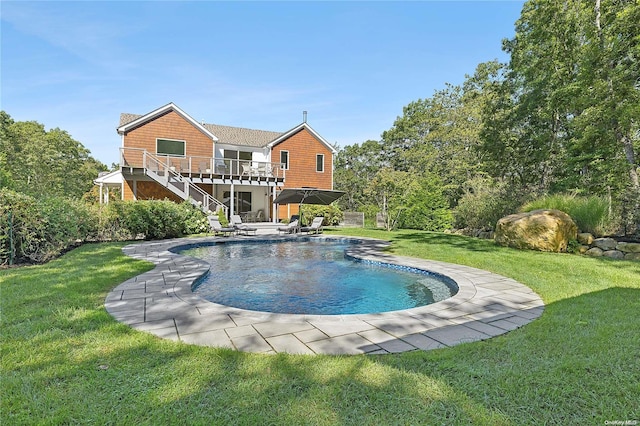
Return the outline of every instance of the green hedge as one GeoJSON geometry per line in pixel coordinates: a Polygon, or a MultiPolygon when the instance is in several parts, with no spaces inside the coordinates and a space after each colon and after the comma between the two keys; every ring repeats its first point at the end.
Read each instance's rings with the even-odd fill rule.
{"type": "Polygon", "coordinates": [[[79,201],[56,197],[38,199],[3,188],[0,192],[0,264],[23,262],[44,262],[57,256],[72,245],[85,241],[97,232],[98,223],[90,207],[79,201]]]}
{"type": "Polygon", "coordinates": [[[132,201],[117,201],[104,206],[91,205],[81,201],[57,197],[37,198],[6,189],[0,189],[0,265],[29,262],[34,263],[42,263],[56,257],[69,248],[86,241],[126,240],[139,238],[150,239],[174,238],[190,234],[210,232],[205,214],[189,202],[179,204],[166,200],[132,201]]]}
{"type": "Polygon", "coordinates": [[[123,201],[109,204],[109,208],[115,211],[115,215],[121,226],[135,238],[154,239],[174,238],[183,236],[188,234],[208,232],[209,228],[204,213],[190,203],[186,202],[178,204],[168,200],[142,200],[140,201],[123,201]]]}
{"type": "Polygon", "coordinates": [[[323,226],[330,226],[337,225],[344,219],[344,214],[336,205],[302,205],[302,226],[309,226],[315,217],[324,216],[323,226]]]}

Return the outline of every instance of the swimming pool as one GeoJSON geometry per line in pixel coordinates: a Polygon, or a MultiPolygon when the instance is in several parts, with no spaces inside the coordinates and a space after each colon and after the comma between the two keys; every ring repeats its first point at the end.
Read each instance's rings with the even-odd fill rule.
{"type": "Polygon", "coordinates": [[[345,255],[345,250],[358,242],[354,240],[309,239],[292,241],[240,242],[216,243],[178,250],[182,254],[206,260],[211,266],[210,273],[194,284],[194,292],[209,301],[242,309],[280,313],[330,315],[375,313],[408,309],[441,301],[454,295],[458,288],[451,279],[426,271],[380,263],[362,262],[345,255]]]}

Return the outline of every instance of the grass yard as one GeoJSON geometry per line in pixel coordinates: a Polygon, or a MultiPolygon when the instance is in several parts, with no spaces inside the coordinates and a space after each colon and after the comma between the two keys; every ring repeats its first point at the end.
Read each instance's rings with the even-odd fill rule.
{"type": "Polygon", "coordinates": [[[148,270],[151,264],[124,257],[119,243],[85,245],[47,264],[0,271],[2,384],[0,423],[4,425],[39,424],[249,424],[346,424],[369,425],[394,424],[483,424],[492,425],[587,424],[604,425],[606,421],[640,420],[640,263],[521,251],[497,247],[492,242],[452,235],[410,231],[393,232],[352,229],[339,233],[391,239],[393,253],[469,265],[514,278],[535,290],[548,305],[542,317],[522,328],[491,340],[431,351],[379,356],[325,356],[257,355],[166,341],[114,321],[102,306],[106,293],[125,279],[148,270]]]}

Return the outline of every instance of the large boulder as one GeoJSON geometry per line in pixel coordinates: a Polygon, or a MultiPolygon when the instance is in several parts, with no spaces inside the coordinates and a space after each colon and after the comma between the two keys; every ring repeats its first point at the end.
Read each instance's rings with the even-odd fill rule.
{"type": "Polygon", "coordinates": [[[566,251],[569,240],[575,240],[577,236],[577,226],[568,214],[558,210],[534,210],[534,211],[506,216],[498,221],[495,232],[495,241],[501,245],[522,249],[530,249],[542,251],[561,252],[566,251]]]}

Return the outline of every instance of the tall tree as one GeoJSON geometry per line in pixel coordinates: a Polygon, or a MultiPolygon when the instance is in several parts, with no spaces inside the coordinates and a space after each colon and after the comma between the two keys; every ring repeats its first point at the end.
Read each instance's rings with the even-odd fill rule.
{"type": "Polygon", "coordinates": [[[483,148],[489,159],[506,171],[503,175],[532,190],[545,191],[581,189],[591,192],[603,192],[609,187],[620,188],[628,184],[637,187],[637,155],[639,106],[638,27],[640,16],[637,0],[604,0],[600,3],[587,0],[531,0],[525,3],[520,19],[516,22],[516,37],[504,42],[504,48],[510,55],[509,74],[502,87],[502,96],[496,99],[484,114],[483,148]]]}
{"type": "Polygon", "coordinates": [[[482,89],[486,82],[481,80],[490,78],[500,65],[483,64],[484,70],[494,67],[494,71],[488,71],[483,75],[477,73],[472,77],[468,76],[464,86],[446,85],[445,89],[436,91],[432,97],[415,101],[403,108],[403,116],[397,118],[391,129],[383,133],[382,138],[386,151],[393,154],[388,163],[396,170],[422,174],[425,170],[438,175],[442,181],[450,205],[454,205],[461,193],[462,184],[473,176],[479,170],[481,165],[477,158],[481,120],[481,107],[485,101],[482,89]]]}
{"type": "Polygon", "coordinates": [[[369,140],[361,144],[348,145],[341,149],[338,153],[335,160],[334,183],[335,189],[347,192],[338,202],[341,208],[348,211],[357,211],[367,204],[371,204],[370,200],[365,196],[364,191],[379,170],[386,165],[381,153],[383,148],[378,141],[369,140]]]}
{"type": "Polygon", "coordinates": [[[516,34],[514,38],[504,42],[504,49],[510,56],[507,88],[513,101],[501,105],[510,109],[502,117],[507,121],[502,124],[508,131],[501,143],[509,154],[508,160],[520,184],[541,191],[546,191],[552,188],[563,171],[566,155],[567,140],[571,137],[570,120],[576,113],[573,100],[579,91],[575,83],[577,72],[576,65],[582,29],[581,4],[577,1],[530,0],[524,5],[521,15],[515,26],[516,34]]]}
{"type": "Polygon", "coordinates": [[[586,23],[588,38],[592,43],[585,43],[579,67],[578,83],[587,95],[579,98],[583,112],[576,121],[581,131],[581,137],[577,142],[578,147],[587,152],[596,154],[591,156],[592,160],[590,165],[597,165],[598,153],[604,152],[613,172],[621,172],[629,178],[617,180],[622,183],[631,186],[636,190],[640,189],[638,153],[640,138],[638,131],[640,123],[640,2],[636,0],[596,0],[594,4],[589,3],[585,10],[588,19],[586,23]]]}
{"type": "Polygon", "coordinates": [[[0,122],[0,134],[2,138],[2,165],[6,168],[9,179],[2,178],[2,184],[22,193],[38,196],[49,195],[66,196],[78,199],[93,186],[93,181],[99,172],[107,169],[105,165],[91,157],[89,151],[79,142],[73,139],[67,132],[57,128],[46,131],[43,125],[35,121],[23,122],[14,122],[3,110],[0,122]]]}

